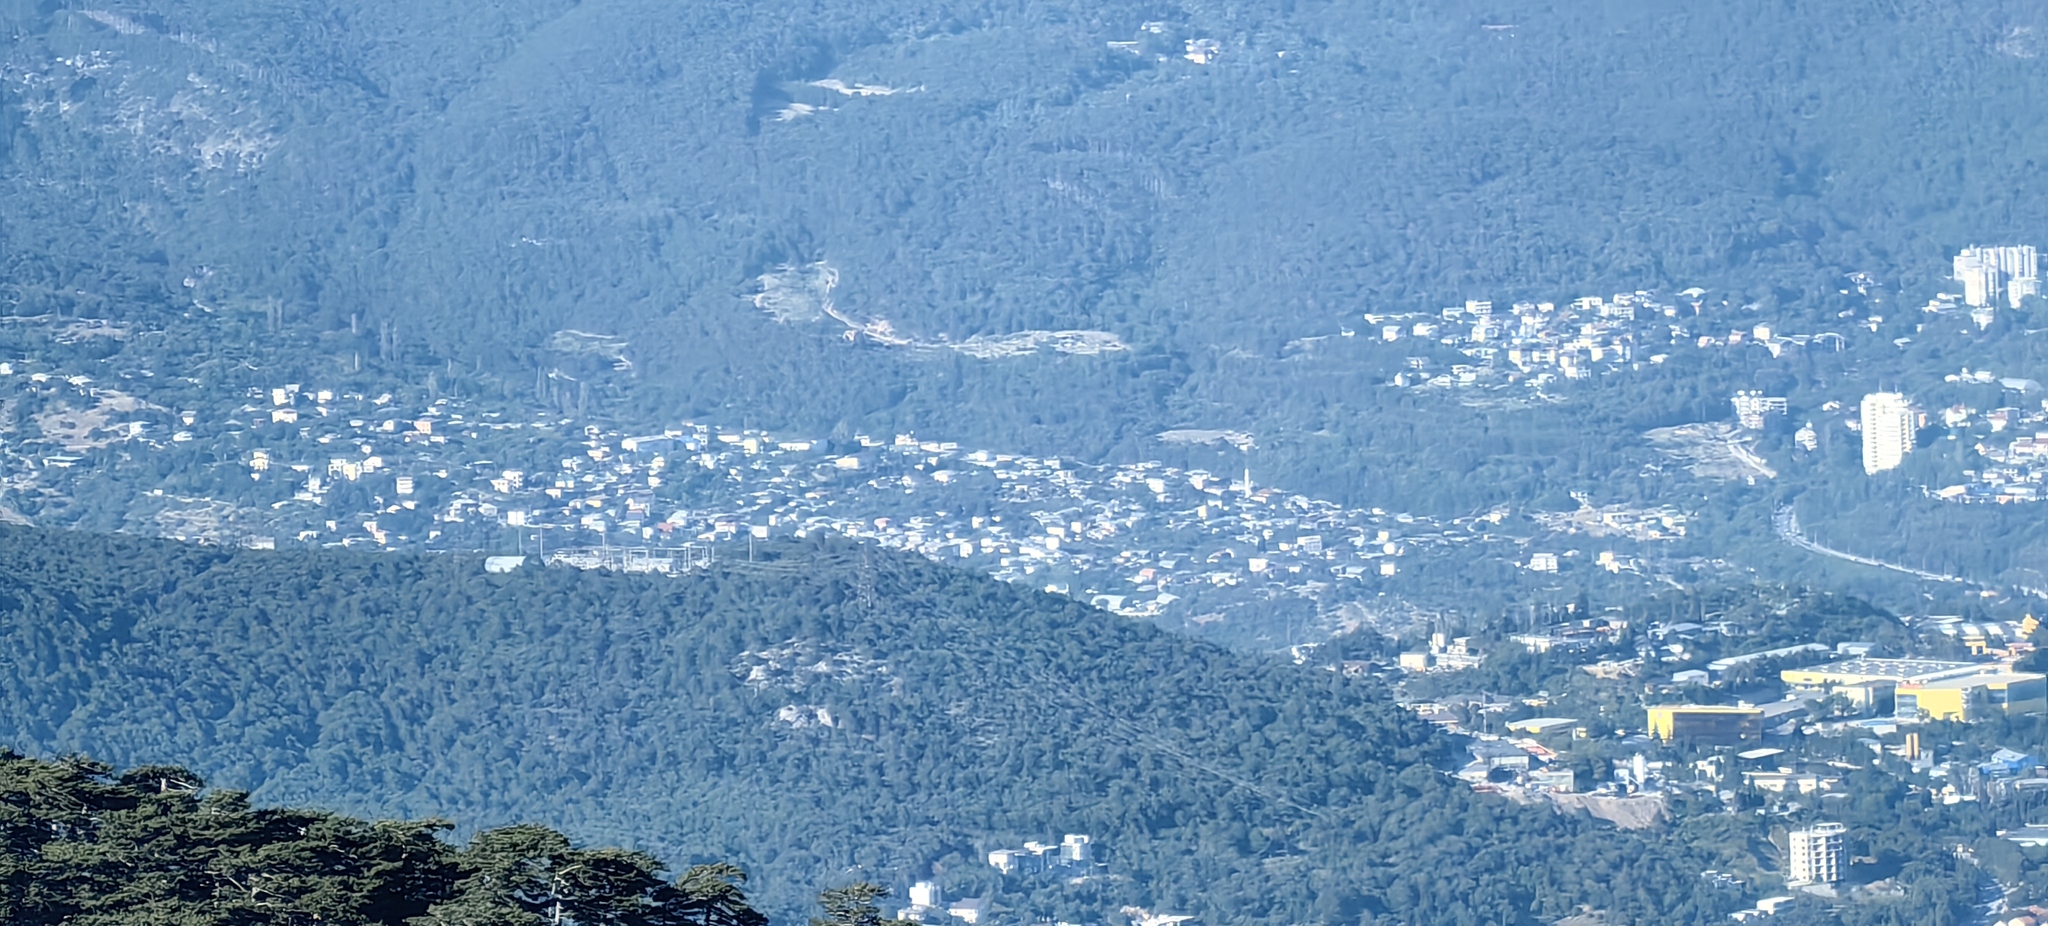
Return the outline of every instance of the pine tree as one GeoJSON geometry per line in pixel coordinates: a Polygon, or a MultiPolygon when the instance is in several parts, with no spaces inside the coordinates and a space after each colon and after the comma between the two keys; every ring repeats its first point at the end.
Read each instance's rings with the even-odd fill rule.
{"type": "Polygon", "coordinates": [[[813,917],[810,921],[811,926],[911,926],[911,921],[883,918],[877,901],[890,895],[889,889],[867,882],[858,882],[846,886],[825,890],[819,896],[819,903],[825,914],[821,917],[813,917]]]}

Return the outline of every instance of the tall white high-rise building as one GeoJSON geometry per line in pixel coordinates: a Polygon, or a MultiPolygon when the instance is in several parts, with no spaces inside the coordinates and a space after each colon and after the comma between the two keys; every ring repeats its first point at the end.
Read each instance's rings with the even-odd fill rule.
{"type": "Polygon", "coordinates": [[[1787,874],[1789,883],[1796,884],[1833,883],[1841,881],[1844,857],[1845,827],[1838,823],[1823,823],[1809,828],[1791,831],[1789,835],[1787,874]]]}
{"type": "Polygon", "coordinates": [[[1974,307],[1988,306],[1999,290],[1996,263],[1984,260],[1982,249],[1973,247],[1965,250],[1955,257],[1953,263],[1954,279],[1963,285],[1965,304],[1974,307]]]}
{"type": "Polygon", "coordinates": [[[1963,284],[1965,303],[1973,307],[1992,306],[2002,293],[2011,308],[2018,308],[2023,298],[2030,295],[2039,295],[2038,256],[2034,246],[1972,247],[1960,252],[1953,260],[1954,279],[1963,284]]]}
{"type": "Polygon", "coordinates": [[[1915,415],[1906,396],[1898,393],[1881,392],[1866,395],[1861,402],[1862,456],[1866,474],[1875,474],[1893,469],[1901,464],[1905,455],[1912,450],[1917,431],[1915,415]]]}

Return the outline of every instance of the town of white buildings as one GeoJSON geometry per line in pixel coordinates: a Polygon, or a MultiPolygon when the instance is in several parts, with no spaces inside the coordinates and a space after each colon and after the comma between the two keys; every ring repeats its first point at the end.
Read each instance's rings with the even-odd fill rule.
{"type": "MultiPolygon", "coordinates": [[[[1503,570],[1569,571],[1579,566],[1647,588],[1659,581],[1657,548],[1684,536],[1686,514],[1583,499],[1577,513],[1489,511],[1447,521],[1376,508],[1353,508],[1260,484],[1249,470],[1221,474],[1149,462],[1106,466],[972,449],[902,433],[836,442],[687,422],[655,432],[627,432],[550,416],[521,417],[449,397],[407,408],[401,400],[296,382],[252,388],[229,407],[168,410],[114,386],[84,377],[6,369],[0,375],[52,404],[81,409],[44,421],[42,442],[4,446],[14,491],[58,497],[98,475],[71,466],[90,455],[115,450],[134,458],[207,446],[237,471],[204,492],[141,489],[128,516],[168,537],[270,547],[292,544],[486,552],[495,571],[536,563],[671,574],[702,564],[715,546],[832,532],[964,565],[1134,617],[1213,621],[1277,595],[1310,600],[1326,613],[1351,600],[1382,607],[1406,594],[1433,567],[1467,573],[1490,560],[1503,570]]],[[[1332,632],[1333,626],[1271,642],[1282,646],[1332,632]]]]}
{"type": "Polygon", "coordinates": [[[1406,358],[1406,368],[1390,380],[1395,387],[1437,388],[1523,386],[1538,390],[1559,380],[1582,380],[1666,362],[1676,351],[1761,348],[1775,358],[1810,349],[1841,351],[1848,341],[1840,332],[1791,333],[1769,322],[1750,321],[1730,327],[1716,320],[1721,312],[1709,313],[1704,290],[1693,288],[1676,293],[1676,303],[1652,290],[1582,297],[1567,303],[1517,302],[1502,312],[1491,301],[1473,300],[1432,313],[1366,313],[1366,325],[1376,327],[1381,343],[1427,345],[1431,350],[1406,358]],[[1447,347],[1466,359],[1445,364],[1429,355],[1447,347]]]}

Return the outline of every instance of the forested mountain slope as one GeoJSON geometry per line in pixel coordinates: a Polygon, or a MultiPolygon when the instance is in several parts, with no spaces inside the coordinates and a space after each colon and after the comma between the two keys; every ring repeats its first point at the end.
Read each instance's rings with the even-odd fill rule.
{"type": "Polygon", "coordinates": [[[835,543],[780,547],[758,562],[672,580],[533,568],[496,576],[471,557],[229,552],[158,542],[0,528],[0,740],[39,754],[78,750],[123,763],[179,762],[268,803],[309,804],[360,814],[452,817],[465,829],[531,820],[584,840],[645,849],[677,866],[715,860],[741,863],[770,913],[792,916],[817,889],[859,877],[892,886],[937,874],[954,897],[993,896],[1018,914],[1097,919],[1126,904],[1195,913],[1212,922],[1549,922],[1585,903],[1632,921],[1717,919],[1730,899],[1707,894],[1696,871],[1722,863],[1593,823],[1473,794],[1431,767],[1450,759],[1448,743],[1367,682],[1227,652],[1080,606],[917,560],[835,543]],[[1069,832],[1091,834],[1109,867],[1082,884],[998,879],[984,853],[1069,832]]]}
{"type": "MultiPolygon", "coordinates": [[[[571,408],[603,400],[796,428],[915,426],[1030,453],[1129,454],[1163,427],[1245,427],[1374,443],[1376,372],[1280,361],[1291,340],[1330,334],[1365,310],[1430,308],[1463,300],[1703,284],[1735,299],[1824,306],[1849,270],[1932,278],[1954,246],[2038,233],[2046,193],[2035,184],[2048,76],[2048,17],[2025,0],[1864,3],[1397,3],[878,2],[861,4],[528,0],[455,10],[391,0],[304,7],[250,1],[0,2],[0,295],[24,312],[252,311],[325,333],[329,363],[418,354],[571,408]],[[1107,332],[1129,350],[990,359],[946,345],[1060,329],[1107,332]],[[625,374],[609,346],[555,334],[568,329],[624,339],[625,374]]],[[[1355,484],[1357,470],[1307,450],[1288,466],[1355,484]]]]}

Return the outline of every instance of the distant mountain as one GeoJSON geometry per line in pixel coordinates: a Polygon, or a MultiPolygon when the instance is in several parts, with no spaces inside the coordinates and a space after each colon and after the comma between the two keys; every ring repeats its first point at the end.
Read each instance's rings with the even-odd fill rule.
{"type": "Polygon", "coordinates": [[[43,755],[81,751],[123,763],[179,762],[263,802],[324,807],[355,814],[453,817],[464,830],[530,820],[583,840],[642,848],[675,865],[730,860],[747,868],[763,909],[788,920],[821,888],[861,878],[896,887],[934,879],[954,898],[990,897],[1012,920],[1046,916],[1097,923],[1126,905],[1224,922],[1548,923],[1586,904],[1628,921],[1718,919],[1727,900],[1704,893],[1697,871],[1723,862],[1692,857],[1683,840],[1654,839],[1476,794],[1438,771],[1458,750],[1364,680],[1228,652],[1081,606],[929,563],[837,542],[775,547],[754,561],[672,580],[532,567],[491,575],[469,557],[230,552],[133,539],[0,527],[0,741],[43,755]],[[987,864],[987,852],[1086,833],[1101,867],[1005,877],[987,864]]]}
{"type": "Polygon", "coordinates": [[[839,426],[919,428],[1022,452],[1131,456],[1168,427],[1255,431],[1286,485],[1355,487],[1370,469],[1352,451],[1402,439],[1373,390],[1387,372],[1293,348],[1371,312],[1663,286],[1822,312],[1851,270],[1929,283],[1954,246],[2039,235],[2048,192],[2030,182],[2048,125],[2048,12],[2023,0],[1892,3],[1401,3],[877,2],[849,4],[521,0],[450,10],[394,0],[352,0],[315,9],[243,1],[146,0],[117,4],[0,2],[0,299],[26,313],[249,312],[324,334],[327,362],[423,357],[571,409],[602,403],[823,431],[839,426]]]}

